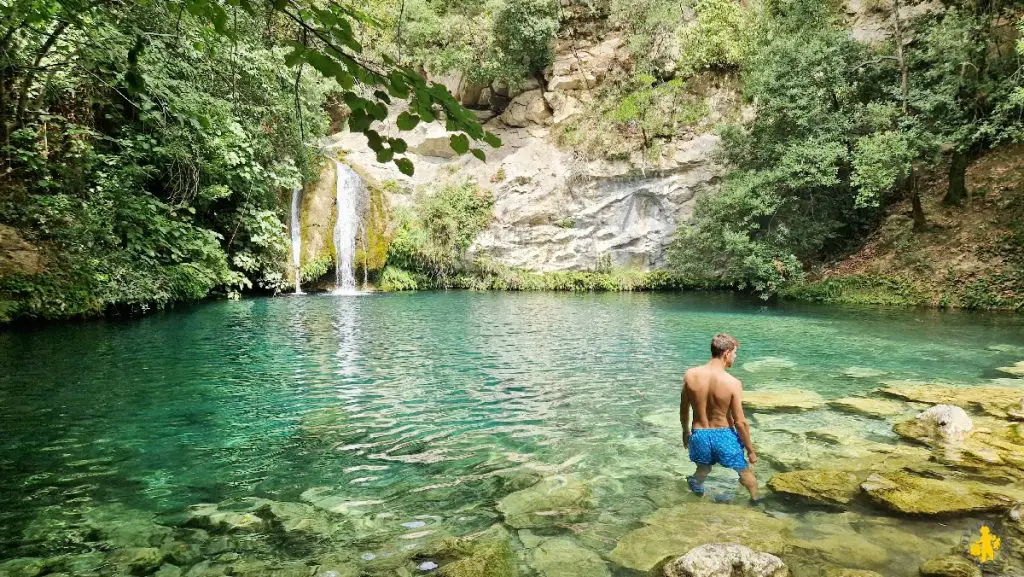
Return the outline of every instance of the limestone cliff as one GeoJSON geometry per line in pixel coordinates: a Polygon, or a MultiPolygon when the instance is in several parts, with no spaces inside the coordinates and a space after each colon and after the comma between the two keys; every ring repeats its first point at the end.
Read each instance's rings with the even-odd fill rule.
{"type": "MultiPolygon", "coordinates": [[[[388,201],[394,205],[406,204],[409,190],[427,190],[448,180],[470,178],[492,190],[495,200],[494,221],[478,238],[471,251],[510,266],[541,271],[593,269],[600,261],[622,267],[649,269],[664,265],[666,248],[675,230],[689,221],[697,196],[712,192],[723,170],[714,157],[720,141],[709,129],[689,132],[663,144],[656,158],[638,153],[619,159],[589,158],[578,152],[558,147],[554,135],[559,126],[588,107],[607,76],[628,66],[628,55],[618,37],[591,44],[584,41],[558,44],[555,59],[542,78],[531,79],[515,91],[498,84],[483,87],[470,85],[457,75],[440,79],[463,104],[474,109],[486,128],[502,138],[502,148],[488,151],[486,163],[469,155],[457,156],[449,147],[449,134],[437,123],[421,125],[411,132],[399,132],[392,122],[382,123],[381,134],[404,137],[416,168],[414,177],[405,177],[391,164],[379,164],[361,134],[338,133],[327,147],[328,154],[339,154],[358,172],[380,183],[394,183],[388,201]]],[[[333,207],[331,185],[307,188],[304,226],[319,227],[330,220],[318,212],[333,207]]],[[[330,235],[304,234],[303,255],[325,254],[317,243],[330,242],[330,235]]],[[[714,117],[718,103],[727,102],[733,107],[738,98],[709,97],[709,116],[714,117]]],[[[624,136],[607,134],[610,141],[624,136]]]]}

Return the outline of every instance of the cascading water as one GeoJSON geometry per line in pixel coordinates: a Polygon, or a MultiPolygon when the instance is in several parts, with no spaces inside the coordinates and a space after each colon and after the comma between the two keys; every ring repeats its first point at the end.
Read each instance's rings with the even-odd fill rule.
{"type": "Polygon", "coordinates": [[[295,294],[302,294],[300,282],[301,276],[300,266],[301,252],[301,236],[300,207],[302,187],[293,188],[291,206],[291,234],[292,262],[294,269],[294,278],[295,294]]]}
{"type": "Polygon", "coordinates": [[[336,257],[336,283],[335,294],[349,294],[357,292],[354,274],[354,259],[358,216],[357,211],[357,199],[362,196],[365,186],[361,178],[347,165],[335,160],[337,178],[336,183],[337,215],[333,238],[336,257]]]}

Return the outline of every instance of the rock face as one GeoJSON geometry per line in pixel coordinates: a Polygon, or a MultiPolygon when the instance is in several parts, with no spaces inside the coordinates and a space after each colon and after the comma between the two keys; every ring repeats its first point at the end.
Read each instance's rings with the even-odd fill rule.
{"type": "Polygon", "coordinates": [[[815,502],[830,504],[846,504],[859,492],[859,480],[856,474],[845,471],[821,470],[803,470],[776,474],[769,480],[768,485],[772,491],[799,496],[815,502]]]}
{"type": "Polygon", "coordinates": [[[781,559],[768,553],[758,552],[738,544],[728,543],[724,544],[708,544],[697,547],[686,554],[666,564],[664,572],[667,577],[787,577],[789,573],[788,569],[781,559]]]}
{"type": "Polygon", "coordinates": [[[20,273],[32,275],[42,271],[44,264],[43,252],[38,247],[26,241],[16,229],[6,225],[0,224],[0,276],[10,274],[20,273]]]}

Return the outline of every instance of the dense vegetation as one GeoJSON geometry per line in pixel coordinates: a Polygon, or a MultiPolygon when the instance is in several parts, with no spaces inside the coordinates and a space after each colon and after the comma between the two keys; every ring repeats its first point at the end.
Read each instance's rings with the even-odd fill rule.
{"type": "Polygon", "coordinates": [[[440,86],[427,83],[419,74],[385,55],[364,50],[359,37],[372,38],[378,24],[366,13],[334,3],[296,0],[275,2],[197,0],[140,2],[15,0],[0,5],[0,145],[2,149],[0,221],[45,253],[45,267],[0,271],[0,320],[15,317],[62,317],[95,314],[113,308],[142,310],[219,291],[231,295],[253,287],[274,290],[281,286],[286,246],[280,197],[316,174],[316,139],[327,132],[326,103],[337,102],[351,130],[364,133],[380,162],[393,162],[405,173],[414,171],[401,138],[380,136],[371,126],[386,116],[392,98],[408,100],[399,125],[406,129],[441,116],[453,132],[452,148],[484,157],[471,141],[501,144],[440,86]]]}

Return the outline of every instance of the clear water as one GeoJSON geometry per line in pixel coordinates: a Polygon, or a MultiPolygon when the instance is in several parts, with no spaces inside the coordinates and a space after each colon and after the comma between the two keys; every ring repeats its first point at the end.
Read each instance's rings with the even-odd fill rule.
{"type": "Polygon", "coordinates": [[[336,294],[355,293],[356,284],[354,275],[357,225],[358,214],[357,205],[365,190],[365,184],[359,175],[349,166],[336,160],[336,223],[333,233],[336,261],[336,294]]]}
{"type": "MultiPolygon", "coordinates": [[[[68,324],[0,332],[0,558],[41,554],[21,542],[22,530],[44,510],[76,511],[111,502],[168,515],[196,503],[253,496],[296,502],[308,488],[326,486],[350,499],[381,501],[378,507],[394,514],[394,531],[422,514],[445,520],[451,532],[470,532],[501,519],[493,505],[504,493],[490,475],[525,463],[577,473],[586,478],[612,478],[639,495],[690,470],[675,430],[661,431],[643,418],[677,407],[680,375],[687,366],[705,361],[710,335],[722,330],[736,335],[742,343],[735,371],[748,388],[807,388],[833,398],[875,389],[878,380],[845,376],[851,366],[886,371],[886,378],[940,380],[971,385],[1000,376],[993,369],[1024,358],[1024,319],[1015,316],[872,309],[766,306],[728,295],[601,294],[594,295],[443,292],[354,298],[314,296],[209,303],[134,321],[68,324]],[[744,363],[777,356],[795,363],[791,369],[762,370],[744,363]]],[[[604,553],[652,507],[618,507],[612,529],[589,545],[604,553]]],[[[799,416],[810,429],[836,416],[819,410],[799,416]]],[[[717,471],[711,486],[732,487],[733,478],[717,471]]],[[[754,418],[754,437],[776,420],[754,418]]],[[[772,471],[764,459],[756,468],[764,482],[772,471]]],[[[872,433],[885,436],[889,425],[876,421],[872,433]]],[[[941,529],[927,522],[917,530],[941,529]]]]}

